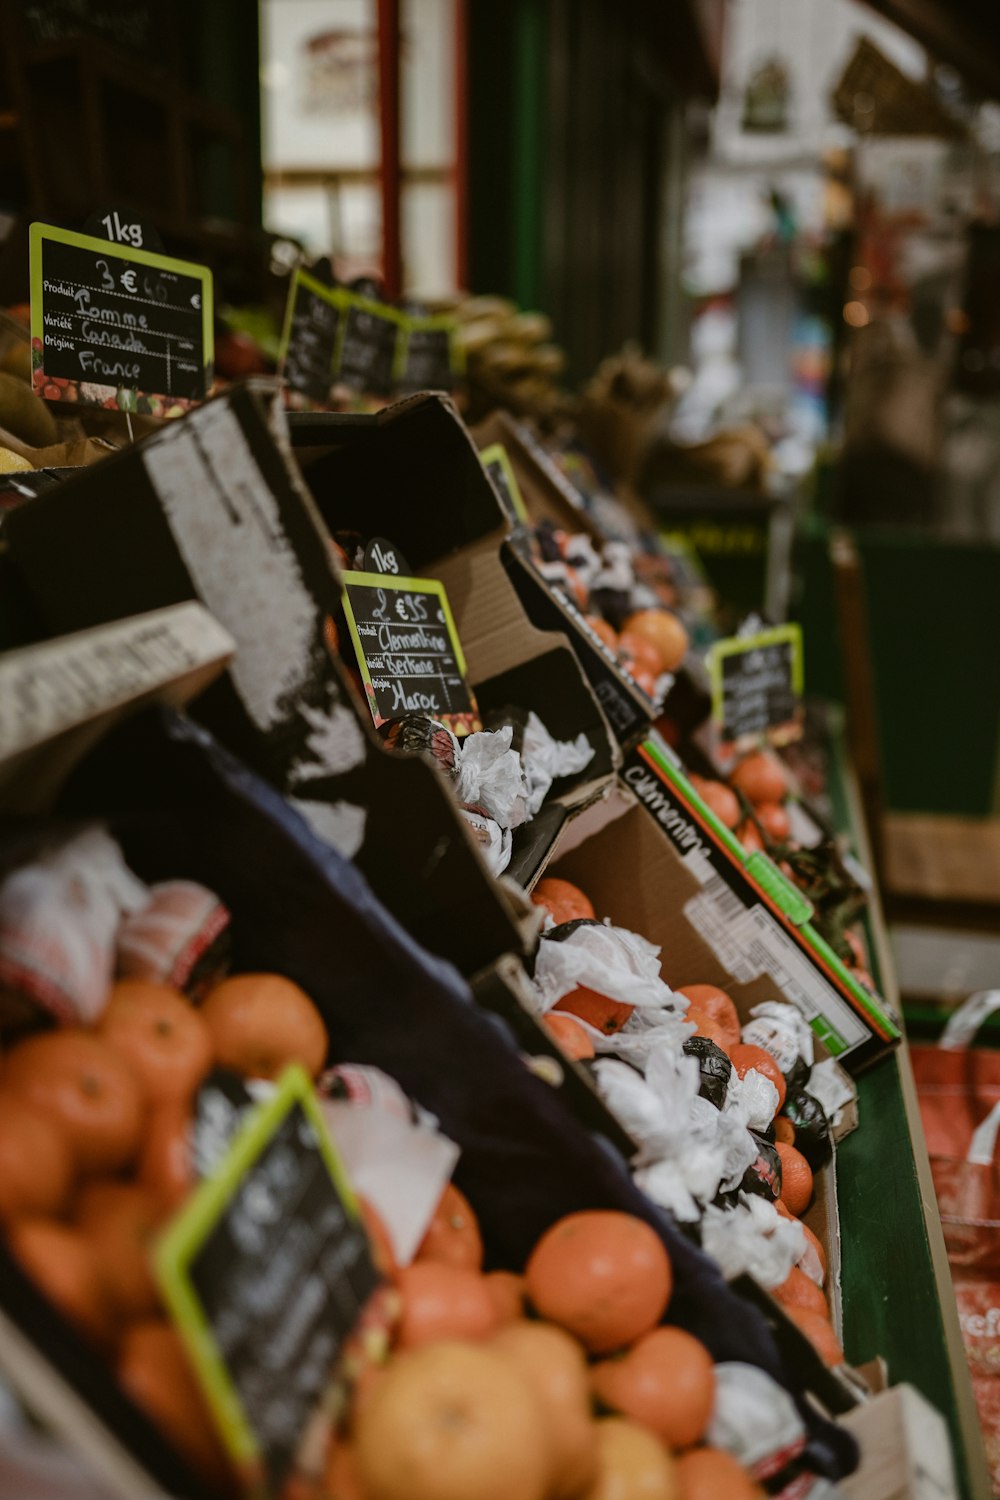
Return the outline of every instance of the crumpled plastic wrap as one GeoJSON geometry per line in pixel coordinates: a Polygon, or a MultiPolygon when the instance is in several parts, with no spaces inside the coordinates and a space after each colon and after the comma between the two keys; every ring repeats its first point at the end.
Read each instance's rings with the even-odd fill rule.
{"type": "Polygon", "coordinates": [[[543,1014],[578,986],[590,988],[613,1000],[638,1007],[656,1008],[675,1005],[676,997],[660,977],[659,948],[636,933],[604,923],[586,923],[577,927],[562,940],[552,937],[553,928],[542,936],[535,961],[534,982],[543,1014]]]}
{"type": "Polygon", "coordinates": [[[778,1090],[773,1082],[755,1069],[749,1069],[742,1078],[734,1068],[731,1073],[723,1109],[725,1113],[733,1115],[747,1128],[759,1132],[766,1131],[771,1124],[778,1110],[779,1099],[778,1090]]]}
{"type": "Polygon", "coordinates": [[[855,1099],[852,1087],[839,1071],[833,1059],[826,1059],[812,1067],[805,1090],[820,1103],[832,1127],[836,1128],[841,1122],[844,1109],[855,1099]]]}
{"type": "Polygon", "coordinates": [[[772,1204],[762,1197],[741,1192],[737,1204],[731,1208],[707,1207],[701,1225],[702,1246],[718,1263],[727,1281],[747,1272],[762,1286],[769,1289],[781,1285],[806,1251],[806,1240],[801,1226],[783,1217],[772,1204]]]}
{"type": "Polygon", "coordinates": [[[644,1071],[652,1051],[666,1045],[676,1052],[691,1035],[692,1024],[686,1018],[688,1003],[686,997],[672,991],[670,1003],[661,1009],[643,1007],[635,1010],[621,1029],[609,1036],[589,1027],[597,1052],[611,1052],[623,1058],[644,1071]]]}
{"type": "Polygon", "coordinates": [[[512,853],[512,841],[510,829],[501,827],[498,822],[475,809],[463,807],[458,809],[468,824],[484,858],[493,874],[498,875],[503,873],[510,861],[512,853]]]}
{"type": "Polygon", "coordinates": [[[805,1426],[790,1394],[758,1367],[738,1362],[721,1362],[715,1365],[715,1400],[706,1438],[711,1446],[725,1450],[738,1460],[758,1482],[777,1475],[802,1453],[806,1442],[805,1426]]]}
{"type": "Polygon", "coordinates": [[[644,1079],[628,1065],[612,1059],[598,1059],[593,1068],[602,1097],[640,1146],[635,1181],[654,1201],[673,1212],[680,1221],[692,1222],[700,1218],[700,1205],[711,1201],[721,1188],[735,1186],[756,1154],[754,1140],[734,1116],[725,1116],[711,1102],[699,1096],[700,1072],[697,1060],[665,1044],[649,1056],[644,1079]]]}
{"type": "Polygon", "coordinates": [[[595,752],[582,731],[573,741],[559,741],[552,736],[535,712],[528,713],[520,751],[522,767],[525,782],[528,817],[537,815],[554,780],[581,772],[594,757],[595,752]]]}
{"type": "Polygon", "coordinates": [[[40,1006],[62,1023],[93,1023],[104,1008],[114,972],[116,935],[123,915],[139,911],[148,904],[151,891],[128,870],[119,847],[102,826],[93,825],[9,875],[0,888],[0,988],[40,1006]]]}
{"type": "Polygon", "coordinates": [[[214,893],[196,882],[177,880],[158,883],[149,890],[149,902],[139,911],[125,917],[117,936],[117,974],[123,978],[138,979],[200,993],[224,971],[230,912],[214,893]]]}
{"type": "Polygon", "coordinates": [[[814,1058],[814,1039],[812,1031],[804,1015],[792,1004],[779,1001],[767,1001],[753,1007],[750,1013],[751,1019],[742,1027],[741,1038],[744,1044],[756,1045],[771,1053],[788,1082],[803,1082],[814,1058]]]}
{"type": "Polygon", "coordinates": [[[483,731],[470,734],[459,745],[457,752],[455,790],[460,804],[478,809],[505,830],[516,827],[528,820],[527,794],[520,756],[512,747],[513,727],[507,726],[492,732],[483,731]]]}

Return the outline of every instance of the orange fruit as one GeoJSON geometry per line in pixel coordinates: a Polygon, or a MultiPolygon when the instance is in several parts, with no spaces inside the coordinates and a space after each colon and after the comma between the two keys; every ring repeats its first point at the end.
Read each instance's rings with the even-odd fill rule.
{"type": "Polygon", "coordinates": [[[328,1033],[319,1012],[310,998],[293,982],[277,974],[242,974],[225,979],[209,993],[200,1011],[211,1035],[218,1063],[248,1077],[276,1079],[290,1063],[298,1063],[314,1078],[324,1067],[328,1051],[328,1033]]]}
{"type": "Polygon", "coordinates": [[[726,827],[732,830],[736,828],[742,816],[739,800],[733,792],[721,782],[691,775],[689,779],[696,792],[726,827]]]}
{"type": "Polygon", "coordinates": [[[190,1137],[191,1117],[189,1103],[176,1100],[161,1106],[153,1112],[146,1132],[137,1170],[137,1180],[153,1193],[165,1213],[181,1206],[195,1185],[196,1177],[190,1137]]]}
{"type": "Polygon", "coordinates": [[[422,1240],[416,1252],[416,1259],[439,1262],[474,1271],[481,1271],[483,1259],[483,1245],[477,1219],[470,1203],[454,1184],[449,1183],[445,1188],[422,1240]]]}
{"type": "Polygon", "coordinates": [[[659,649],[648,637],[642,634],[625,630],[619,637],[617,651],[632,676],[639,674],[651,678],[654,683],[661,671],[661,657],[659,649]]]}
{"type": "Polygon", "coordinates": [[[121,1319],[147,1317],[155,1314],[159,1306],[159,1296],[151,1267],[151,1248],[163,1216],[160,1203],[151,1192],[137,1184],[105,1179],[86,1184],[78,1198],[74,1215],[76,1226],[84,1232],[96,1255],[109,1303],[121,1319]]]}
{"type": "Polygon", "coordinates": [[[544,1423],[550,1450],[549,1500],[570,1500],[592,1479],[596,1466],[596,1431],[592,1416],[587,1363],[580,1345],[568,1333],[552,1324],[522,1320],[500,1329],[489,1346],[510,1359],[533,1394],[544,1423]]]}
{"type": "Polygon", "coordinates": [[[785,1307],[796,1306],[814,1311],[826,1319],[830,1319],[830,1309],[822,1289],[797,1266],[793,1267],[785,1281],[773,1289],[772,1295],[785,1307]]]}
{"type": "Polygon", "coordinates": [[[795,1129],[791,1121],[787,1117],[779,1116],[773,1121],[776,1142],[781,1142],[793,1146],[795,1138],[795,1129]]]}
{"type": "Polygon", "coordinates": [[[402,1298],[402,1309],[397,1338],[398,1346],[403,1349],[414,1348],[445,1339],[483,1339],[492,1334],[497,1325],[497,1308],[484,1277],[469,1269],[428,1260],[416,1262],[400,1271],[397,1284],[402,1298]]]}
{"type": "Polygon", "coordinates": [[[147,1099],[154,1104],[191,1096],[212,1065],[212,1043],[205,1021],[178,992],[166,986],[139,980],[122,980],[115,984],[98,1025],[98,1032],[125,1057],[142,1083],[147,1099]]]}
{"type": "Polygon", "coordinates": [[[115,1172],[132,1162],[138,1148],[144,1120],[144,1102],[141,1089],[127,1061],[103,1039],[81,1028],[67,1028],[30,1037],[14,1046],[3,1064],[2,1078],[5,1089],[12,1090],[62,1126],[81,1173],[115,1172]]]}
{"type": "Polygon", "coordinates": [[[58,1215],[66,1204],[72,1183],[74,1171],[73,1154],[65,1132],[55,1118],[40,1111],[19,1097],[0,1093],[0,1221],[7,1221],[18,1215],[58,1215]]]}
{"type": "Polygon", "coordinates": [[[567,1056],[577,1061],[595,1057],[594,1045],[589,1035],[572,1015],[551,1012],[542,1017],[542,1024],[567,1056]]]}
{"type": "Polygon", "coordinates": [[[557,925],[579,919],[592,919],[596,916],[593,905],[583,891],[571,882],[555,877],[547,877],[538,881],[531,893],[530,901],[549,912],[557,925]]]}
{"type": "Polygon", "coordinates": [[[644,1428],[620,1417],[608,1417],[597,1420],[597,1466],[594,1480],[580,1495],[579,1500],[679,1500],[676,1463],[657,1439],[644,1428]]]}
{"type": "Polygon", "coordinates": [[[711,1417],[715,1393],[714,1361],[703,1345],[690,1334],[676,1327],[660,1327],[639,1339],[622,1357],[596,1363],[591,1372],[592,1390],[604,1405],[649,1429],[672,1449],[684,1449],[696,1443],[702,1436],[711,1417]]]}
{"type": "Polygon", "coordinates": [[[536,1395],[509,1360],[492,1348],[455,1342],[446,1342],[404,1353],[393,1361],[356,1422],[354,1448],[362,1492],[367,1500],[523,1500],[544,1500],[550,1468],[550,1449],[536,1395]]]}
{"type": "Polygon", "coordinates": [[[737,839],[746,853],[765,852],[765,847],[763,839],[757,827],[750,819],[746,819],[735,830],[737,839]]]}
{"type": "Polygon", "coordinates": [[[634,1006],[612,999],[588,987],[579,986],[559,1000],[553,1008],[577,1016],[605,1034],[612,1034],[620,1030],[634,1010],[634,1006]]]}
{"type": "Polygon", "coordinates": [[[681,987],[677,992],[690,1001],[686,1018],[696,1023],[697,1034],[708,1037],[726,1050],[740,1043],[740,1022],[735,1005],[725,991],[713,985],[703,984],[694,984],[681,987]]]}
{"type": "Polygon", "coordinates": [[[357,1200],[360,1213],[371,1244],[372,1255],[378,1270],[389,1280],[394,1280],[399,1270],[399,1266],[392,1240],[388,1230],[380,1213],[368,1199],[359,1194],[357,1200]]]}
{"type": "Polygon", "coordinates": [[[526,1291],[525,1277],[508,1271],[496,1271],[486,1274],[484,1279],[495,1306],[499,1326],[513,1322],[523,1316],[526,1291]]]}
{"type": "Polygon", "coordinates": [[[790,818],[785,808],[778,803],[765,802],[757,806],[755,810],[756,817],[764,832],[769,838],[777,842],[784,842],[788,840],[791,830],[790,818]]]}
{"type": "Polygon", "coordinates": [[[758,1500],[762,1492],[739,1462],[725,1451],[702,1446],[677,1458],[678,1500],[758,1500]]]}
{"type": "Polygon", "coordinates": [[[365,1500],[357,1470],[357,1461],[352,1444],[342,1439],[336,1439],[330,1446],[326,1460],[323,1479],[324,1500],[365,1500]]]}
{"type": "Polygon", "coordinates": [[[793,1215],[800,1216],[808,1207],[813,1196],[814,1180],[812,1171],[804,1156],[794,1147],[781,1142],[776,1142],[775,1147],[781,1160],[782,1174],[782,1187],[780,1197],[793,1215]]]}
{"type": "Polygon", "coordinates": [[[777,1112],[781,1109],[785,1101],[787,1090],[786,1080],[772,1054],[765,1049],[756,1045],[739,1043],[728,1050],[734,1069],[742,1079],[749,1071],[754,1070],[770,1080],[774,1085],[778,1094],[777,1112]]]}
{"type": "Polygon", "coordinates": [[[610,624],[601,617],[593,614],[587,614],[585,618],[592,631],[607,645],[612,652],[616,652],[619,638],[617,633],[610,624]]]}
{"type": "Polygon", "coordinates": [[[653,1229],[639,1218],[614,1210],[592,1210],[571,1214],[557,1221],[541,1236],[528,1261],[525,1273],[529,1300],[541,1316],[571,1331],[591,1353],[611,1353],[654,1328],[664,1313],[672,1290],[672,1270],[666,1250],[653,1229]]]}
{"type": "Polygon", "coordinates": [[[23,1218],[8,1227],[8,1241],[10,1250],[42,1292],[83,1335],[97,1344],[106,1345],[110,1340],[113,1329],[113,1313],[106,1296],[104,1282],[94,1247],[79,1230],[42,1218],[23,1218]]]}
{"type": "Polygon", "coordinates": [[[829,1319],[810,1309],[795,1305],[785,1306],[786,1315],[794,1322],[813,1345],[820,1357],[827,1366],[832,1367],[844,1362],[844,1352],[837,1338],[829,1319]]]}
{"type": "Polygon", "coordinates": [[[659,672],[674,672],[680,665],[688,649],[689,641],[687,631],[677,616],[664,609],[649,608],[635,612],[624,621],[623,631],[645,637],[655,647],[659,660],[659,672]]]}
{"type": "Polygon", "coordinates": [[[214,1485],[228,1493],[232,1486],[232,1472],[180,1338],[172,1326],[163,1319],[134,1321],[126,1330],[120,1347],[116,1369],[119,1382],[130,1397],[152,1420],[194,1468],[214,1485]]]}
{"type": "Polygon", "coordinates": [[[744,794],[753,805],[783,802],[789,791],[789,778],[780,760],[771,752],[754,752],[743,759],[729,777],[731,786],[744,794]]]}
{"type": "Polygon", "coordinates": [[[806,1269],[810,1258],[809,1254],[810,1248],[815,1256],[821,1278],[825,1281],[827,1270],[826,1253],[822,1244],[810,1227],[800,1220],[795,1221],[800,1223],[807,1242],[807,1251],[799,1265],[812,1279],[816,1279],[810,1269],[806,1269]]]}

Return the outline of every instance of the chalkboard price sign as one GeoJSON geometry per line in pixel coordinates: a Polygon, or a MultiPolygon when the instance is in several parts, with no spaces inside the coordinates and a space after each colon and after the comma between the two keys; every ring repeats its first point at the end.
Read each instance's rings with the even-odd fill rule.
{"type": "Polygon", "coordinates": [[[725,741],[735,743],[764,735],[776,743],[787,742],[801,734],[801,704],[803,688],[802,630],[796,625],[785,625],[744,637],[736,637],[718,642],[712,647],[709,658],[713,716],[725,741]]]}
{"type": "Polygon", "coordinates": [[[507,450],[503,444],[497,443],[484,448],[480,453],[480,459],[511,522],[516,527],[528,520],[528,513],[507,450]]]}
{"type": "Polygon", "coordinates": [[[344,323],[337,359],[337,378],[343,383],[356,389],[377,394],[390,394],[396,381],[404,322],[403,315],[388,305],[351,294],[344,294],[344,323]]]}
{"type": "Polygon", "coordinates": [[[454,341],[455,323],[448,317],[410,316],[403,321],[404,341],[401,370],[398,383],[401,390],[408,392],[423,390],[452,390],[456,382],[457,368],[457,352],[454,341]]]}
{"type": "Polygon", "coordinates": [[[482,728],[475,700],[465,677],[466,667],[443,585],[435,580],[356,572],[344,574],[344,609],[369,703],[376,726],[409,713],[425,714],[449,724],[458,734],[482,728]]]}
{"type": "Polygon", "coordinates": [[[342,293],[325,285],[301,270],[297,270],[292,277],[281,349],[285,379],[290,387],[301,392],[316,403],[325,403],[329,400],[337,344],[343,325],[342,293]]]}
{"type": "Polygon", "coordinates": [[[213,354],[212,276],[208,268],[111,241],[35,223],[30,229],[32,368],[34,390],[46,399],[66,399],[159,415],[175,415],[204,400],[210,383],[213,354]]]}
{"type": "Polygon", "coordinates": [[[231,1454],[248,1478],[254,1476],[272,1493],[281,1485],[337,1358],[379,1280],[356,1204],[336,1157],[305,1072],[296,1066],[284,1072],[276,1092],[241,1129],[218,1171],[200,1187],[156,1247],[156,1270],[167,1305],[191,1354],[199,1378],[231,1454]]]}

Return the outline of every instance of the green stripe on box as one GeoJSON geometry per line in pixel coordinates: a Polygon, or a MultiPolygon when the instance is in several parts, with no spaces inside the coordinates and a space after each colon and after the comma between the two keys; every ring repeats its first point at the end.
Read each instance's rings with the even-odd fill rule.
{"type": "Polygon", "coordinates": [[[800,927],[811,919],[814,913],[813,904],[784,875],[767,855],[760,851],[753,851],[745,858],[746,871],[768,895],[793,924],[800,927]]]}

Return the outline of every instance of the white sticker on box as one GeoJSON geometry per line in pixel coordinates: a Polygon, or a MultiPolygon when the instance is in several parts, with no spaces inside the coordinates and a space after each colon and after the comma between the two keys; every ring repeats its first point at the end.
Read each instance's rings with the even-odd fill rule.
{"type": "Polygon", "coordinates": [[[682,858],[685,867],[697,881],[700,886],[704,887],[717,878],[716,873],[709,859],[703,854],[699,848],[693,848],[682,858]]]}

